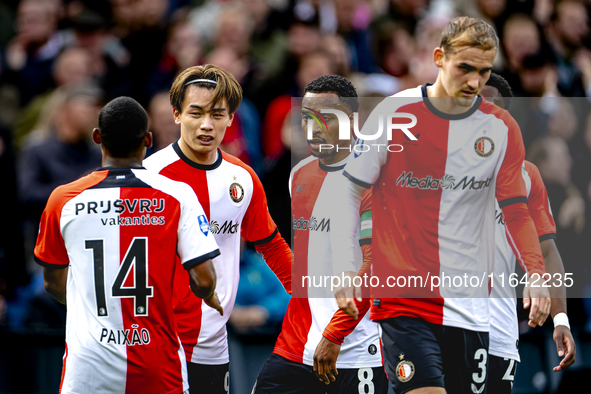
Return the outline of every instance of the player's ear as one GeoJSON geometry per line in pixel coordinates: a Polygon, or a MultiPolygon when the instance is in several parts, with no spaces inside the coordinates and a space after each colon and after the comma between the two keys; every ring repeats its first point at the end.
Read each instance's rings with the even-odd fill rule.
{"type": "Polygon", "coordinates": [[[92,134],[92,138],[93,142],[99,145],[101,144],[101,142],[100,133],[98,128],[94,128],[92,134]]]}
{"type": "Polygon", "coordinates": [[[227,125],[227,127],[230,127],[233,121],[234,117],[234,113],[230,113],[232,114],[229,114],[229,119],[227,125]]]}
{"type": "Polygon", "coordinates": [[[176,108],[173,108],[173,116],[176,124],[181,124],[180,113],[176,108]]]}
{"type": "Polygon", "coordinates": [[[150,148],[152,146],[153,142],[153,133],[150,131],[149,130],[144,138],[144,145],[146,148],[150,148]]]}
{"type": "Polygon", "coordinates": [[[442,48],[438,47],[434,49],[433,56],[434,62],[437,67],[441,68],[443,65],[443,61],[445,54],[442,48]]]}

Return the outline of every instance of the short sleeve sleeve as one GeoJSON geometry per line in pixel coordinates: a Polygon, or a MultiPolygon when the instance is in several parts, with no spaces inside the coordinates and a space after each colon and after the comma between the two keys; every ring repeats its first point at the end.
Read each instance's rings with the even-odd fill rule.
{"type": "Polygon", "coordinates": [[[185,269],[189,270],[202,263],[219,255],[220,251],[212,233],[209,230],[209,224],[202,207],[192,189],[185,185],[187,190],[183,190],[184,199],[181,206],[181,211],[178,230],[178,237],[177,252],[185,269]]]}
{"type": "MultiPolygon", "coordinates": [[[[350,180],[355,183],[366,188],[371,187],[377,180],[380,174],[382,165],[386,164],[388,140],[386,131],[383,129],[381,135],[375,140],[369,140],[366,138],[358,138],[355,143],[352,149],[352,156],[345,167],[343,174],[350,180]]],[[[374,109],[365,123],[361,131],[361,135],[375,135],[378,129],[384,128],[379,122],[383,122],[384,104],[380,104],[374,109]]]]}
{"type": "Polygon", "coordinates": [[[51,194],[41,218],[40,227],[34,251],[34,257],[36,262],[41,265],[48,268],[66,268],[69,264],[69,258],[61,232],[60,219],[61,221],[61,212],[65,202],[60,197],[60,189],[58,188],[51,194]]]}
{"type": "Polygon", "coordinates": [[[253,195],[246,213],[244,217],[241,229],[241,234],[244,239],[256,245],[262,244],[272,240],[278,231],[277,227],[270,215],[267,206],[267,199],[261,181],[253,171],[249,171],[253,181],[253,195]]]}
{"type": "Polygon", "coordinates": [[[513,117],[508,116],[504,119],[507,125],[508,131],[504,157],[497,175],[496,186],[496,197],[500,207],[502,208],[508,205],[519,202],[527,202],[527,193],[525,183],[522,174],[522,165],[525,158],[525,151],[520,129],[513,117]]]}

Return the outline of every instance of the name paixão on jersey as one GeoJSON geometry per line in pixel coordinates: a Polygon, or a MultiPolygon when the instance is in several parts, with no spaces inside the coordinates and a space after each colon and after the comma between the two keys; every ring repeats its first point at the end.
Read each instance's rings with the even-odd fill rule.
{"type": "Polygon", "coordinates": [[[132,329],[122,329],[112,330],[105,328],[102,329],[99,341],[103,344],[108,344],[127,345],[131,346],[149,344],[150,342],[150,334],[147,328],[143,328],[139,329],[139,325],[135,324],[132,324],[132,329]]]}
{"type": "Polygon", "coordinates": [[[440,180],[429,175],[421,179],[414,177],[412,172],[408,172],[403,171],[396,181],[396,186],[415,188],[436,190],[440,188],[445,189],[450,189],[455,190],[459,188],[463,190],[469,189],[474,190],[479,190],[490,186],[492,177],[485,180],[478,180],[473,176],[470,178],[466,176],[456,183],[455,176],[445,174],[440,180]]]}

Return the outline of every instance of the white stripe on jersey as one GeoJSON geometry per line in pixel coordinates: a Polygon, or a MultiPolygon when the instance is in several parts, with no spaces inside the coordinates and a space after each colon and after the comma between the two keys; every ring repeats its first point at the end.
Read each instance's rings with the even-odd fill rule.
{"type": "MultiPolygon", "coordinates": [[[[498,357],[508,358],[520,361],[518,346],[519,332],[516,308],[517,304],[515,288],[509,285],[509,276],[515,272],[515,256],[507,238],[505,226],[501,218],[502,213],[497,201],[495,200],[496,221],[495,226],[495,251],[494,284],[491,290],[490,298],[491,320],[489,353],[498,357]],[[502,274],[504,278],[504,284],[499,279],[502,274]]],[[[525,169],[522,173],[525,182],[528,198],[531,190],[531,178],[525,169]]]]}

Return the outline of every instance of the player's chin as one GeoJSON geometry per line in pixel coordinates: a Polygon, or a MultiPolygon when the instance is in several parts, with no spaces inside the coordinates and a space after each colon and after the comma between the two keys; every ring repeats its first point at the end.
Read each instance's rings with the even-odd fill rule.
{"type": "Polygon", "coordinates": [[[325,158],[331,156],[333,153],[334,155],[334,149],[327,150],[321,149],[323,150],[315,150],[311,149],[311,154],[316,157],[319,158],[325,158]]]}
{"type": "Polygon", "coordinates": [[[473,96],[466,96],[456,97],[456,101],[455,99],[456,105],[457,105],[465,107],[469,107],[472,106],[474,98],[477,96],[475,95],[473,96]]]}

